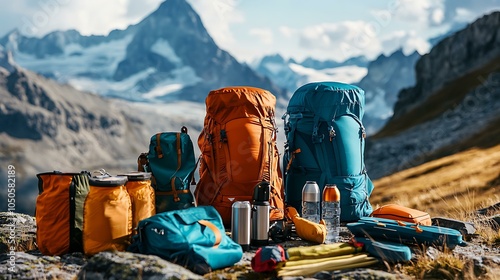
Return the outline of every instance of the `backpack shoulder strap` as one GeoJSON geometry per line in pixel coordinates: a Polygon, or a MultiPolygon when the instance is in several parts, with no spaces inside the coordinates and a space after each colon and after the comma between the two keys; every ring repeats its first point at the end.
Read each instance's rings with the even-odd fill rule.
{"type": "Polygon", "coordinates": [[[320,180],[317,184],[322,185],[325,183],[327,178],[331,178],[332,176],[330,169],[329,161],[324,157],[328,156],[324,147],[325,143],[323,143],[325,140],[324,134],[319,135],[318,133],[320,124],[320,117],[315,115],[314,119],[314,123],[312,137],[312,141],[315,148],[315,157],[318,163],[318,165],[321,170],[321,175],[320,180]]]}
{"type": "Polygon", "coordinates": [[[156,136],[156,148],[155,146],[156,153],[158,158],[163,158],[163,152],[161,148],[161,134],[163,133],[157,133],[156,136]]]}
{"type": "MultiPolygon", "coordinates": [[[[170,178],[170,179],[174,178],[177,172],[182,166],[182,148],[181,137],[181,133],[186,133],[187,135],[187,128],[184,126],[183,126],[180,133],[176,133],[176,145],[177,163],[177,168],[170,178]]],[[[158,145],[159,147],[159,142],[158,145]]]]}

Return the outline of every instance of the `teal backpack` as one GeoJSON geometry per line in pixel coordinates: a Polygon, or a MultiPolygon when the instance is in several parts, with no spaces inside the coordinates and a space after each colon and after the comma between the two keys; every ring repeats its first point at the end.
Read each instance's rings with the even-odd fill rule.
{"type": "Polygon", "coordinates": [[[294,207],[300,212],[302,195],[302,189],[306,181],[316,181],[322,193],[325,184],[336,184],[340,191],[341,203],[341,222],[357,221],[361,217],[369,216],[373,210],[369,201],[369,197],[374,187],[366,172],[364,161],[364,153],[366,132],[362,124],[362,119],[364,111],[364,91],[356,86],[334,82],[319,82],[304,85],[296,90],[290,100],[284,117],[286,138],[284,158],[285,178],[285,195],[287,204],[294,207]]]}
{"type": "Polygon", "coordinates": [[[196,169],[196,165],[193,144],[186,127],[182,127],[181,132],[169,132],[157,133],[150,138],[149,152],[140,156],[138,161],[139,165],[139,171],[152,172],[152,185],[155,190],[155,204],[157,213],[167,211],[186,208],[193,206],[194,202],[193,196],[190,190],[190,184],[194,179],[194,173],[196,169]]]}

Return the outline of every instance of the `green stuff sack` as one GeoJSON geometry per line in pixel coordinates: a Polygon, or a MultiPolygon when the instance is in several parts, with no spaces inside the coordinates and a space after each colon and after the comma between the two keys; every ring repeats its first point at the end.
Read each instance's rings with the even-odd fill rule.
{"type": "Polygon", "coordinates": [[[300,213],[301,209],[302,189],[306,181],[317,181],[321,192],[326,184],[336,184],[340,192],[341,218],[342,222],[356,221],[361,217],[369,216],[373,209],[368,199],[374,188],[365,168],[364,159],[365,139],[366,135],[362,120],[364,109],[364,91],[358,87],[346,84],[334,82],[320,82],[307,84],[297,89],[291,98],[284,116],[286,138],[284,158],[285,176],[285,195],[288,205],[295,207],[300,213]]]}
{"type": "Polygon", "coordinates": [[[64,173],[55,171],[53,172],[41,173],[37,174],[39,193],[37,197],[36,204],[37,244],[41,253],[45,255],[62,255],[73,252],[83,252],[82,238],[83,222],[83,209],[84,201],[89,191],[89,175],[87,172],[75,173],[64,173]]]}

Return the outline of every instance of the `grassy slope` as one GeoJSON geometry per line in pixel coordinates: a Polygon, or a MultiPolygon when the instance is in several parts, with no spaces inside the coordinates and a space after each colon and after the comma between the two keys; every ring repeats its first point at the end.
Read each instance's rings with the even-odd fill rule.
{"type": "Polygon", "coordinates": [[[464,213],[472,213],[476,209],[500,201],[500,144],[486,148],[474,148],[452,155],[428,162],[424,164],[374,181],[375,188],[370,200],[375,207],[390,203],[395,203],[429,212],[433,216],[445,216],[459,218],[463,218],[464,213]]]}

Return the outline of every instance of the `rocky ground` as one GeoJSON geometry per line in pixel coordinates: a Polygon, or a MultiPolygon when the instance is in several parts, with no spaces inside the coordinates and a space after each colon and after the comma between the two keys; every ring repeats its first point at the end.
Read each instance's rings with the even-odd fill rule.
{"type": "MultiPolygon", "coordinates": [[[[124,252],[103,252],[89,258],[80,253],[74,253],[61,256],[43,256],[36,248],[36,226],[34,218],[23,214],[0,213],[0,279],[276,279],[276,273],[257,273],[252,271],[250,263],[255,253],[255,249],[245,253],[241,261],[229,268],[212,272],[203,276],[197,275],[182,267],[155,256],[149,256],[124,252]],[[15,263],[11,264],[10,239],[9,235],[11,231],[10,224],[16,224],[16,242],[15,263]],[[14,273],[9,269],[14,267],[14,273]]],[[[498,279],[500,275],[500,249],[498,245],[486,245],[478,235],[472,235],[467,247],[458,247],[454,249],[453,254],[466,260],[463,268],[471,272],[468,274],[478,279],[498,279]]],[[[324,271],[308,277],[284,277],[289,280],[296,279],[411,279],[412,277],[405,275],[400,272],[401,265],[389,265],[382,263],[369,268],[330,272],[324,271]]],[[[279,244],[286,248],[313,244],[293,237],[293,239],[279,244]]],[[[414,255],[425,255],[429,258],[437,258],[441,251],[431,247],[422,252],[415,250],[414,255]]],[[[352,237],[346,228],[342,228],[341,237],[343,241],[347,241],[352,237]]]]}

